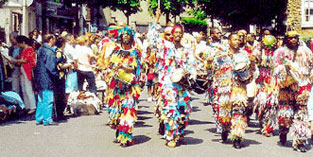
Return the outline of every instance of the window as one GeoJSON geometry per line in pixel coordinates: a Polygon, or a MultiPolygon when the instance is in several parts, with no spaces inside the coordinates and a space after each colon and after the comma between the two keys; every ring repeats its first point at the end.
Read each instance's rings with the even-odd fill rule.
{"type": "Polygon", "coordinates": [[[313,27],[313,0],[302,0],[302,10],[301,14],[302,18],[302,27],[313,27]]]}

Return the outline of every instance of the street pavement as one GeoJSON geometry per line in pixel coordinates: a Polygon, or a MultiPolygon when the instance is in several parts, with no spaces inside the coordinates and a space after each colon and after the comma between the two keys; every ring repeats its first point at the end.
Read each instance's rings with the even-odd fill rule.
{"type": "Polygon", "coordinates": [[[243,142],[243,148],[239,150],[233,148],[231,140],[228,140],[225,144],[221,142],[220,135],[215,134],[215,125],[213,119],[211,106],[203,104],[204,95],[193,95],[193,112],[191,115],[190,125],[185,129],[187,134],[182,145],[175,148],[169,148],[165,145],[165,141],[158,133],[158,125],[157,120],[153,114],[155,103],[146,101],[147,95],[145,90],[140,99],[138,114],[138,121],[135,126],[134,133],[134,141],[135,145],[124,148],[117,143],[115,143],[114,132],[107,124],[108,120],[107,112],[105,110],[99,115],[84,116],[71,118],[65,123],[61,123],[57,126],[36,126],[33,118],[28,117],[24,117],[18,120],[11,120],[0,125],[0,157],[73,157],[124,157],[128,156],[133,157],[158,157],[163,156],[178,157],[190,157],[195,156],[200,157],[215,156],[231,157],[236,156],[271,157],[295,157],[304,156],[313,157],[313,151],[310,147],[308,153],[303,153],[295,151],[291,148],[291,138],[289,132],[287,146],[280,146],[278,142],[279,138],[278,133],[273,137],[265,137],[260,135],[257,121],[252,120],[246,131],[245,138],[243,142]]]}

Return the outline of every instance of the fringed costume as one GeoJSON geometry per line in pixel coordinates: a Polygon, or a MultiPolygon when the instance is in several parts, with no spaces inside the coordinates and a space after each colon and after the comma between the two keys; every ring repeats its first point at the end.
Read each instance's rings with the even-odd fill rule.
{"type": "MultiPolygon", "coordinates": [[[[141,52],[138,50],[134,44],[132,49],[126,50],[122,49],[122,47],[117,45],[114,49],[111,55],[110,60],[111,71],[110,74],[111,78],[110,78],[107,91],[107,95],[106,99],[109,106],[108,111],[110,120],[109,123],[112,129],[116,129],[116,136],[117,140],[121,145],[125,146],[133,144],[133,131],[134,125],[137,119],[137,113],[136,115],[137,106],[136,102],[140,96],[141,90],[139,83],[140,76],[141,70],[141,64],[140,60],[141,56],[141,52]]],[[[124,27],[122,32],[126,31],[133,36],[133,31],[128,28],[129,27],[124,27]]]]}
{"type": "Polygon", "coordinates": [[[247,101],[248,97],[245,89],[245,85],[250,81],[251,73],[249,70],[250,62],[246,52],[245,51],[241,51],[235,54],[229,53],[223,52],[225,53],[216,54],[213,61],[213,80],[214,98],[213,102],[216,107],[218,112],[217,119],[222,127],[222,140],[225,141],[227,140],[228,133],[230,133],[230,138],[235,141],[241,141],[247,127],[247,119],[245,115],[245,109],[247,106],[247,101]],[[247,69],[243,71],[236,71],[238,70],[237,66],[242,63],[243,63],[247,69]]]}
{"type": "Polygon", "coordinates": [[[308,99],[308,95],[311,88],[311,83],[310,78],[312,75],[312,53],[307,47],[303,45],[299,45],[296,50],[292,50],[287,47],[281,47],[274,52],[274,74],[277,78],[277,81],[280,88],[279,95],[279,103],[278,120],[280,135],[280,141],[283,145],[286,141],[288,131],[289,133],[289,128],[292,128],[293,144],[293,148],[296,150],[302,148],[305,143],[309,137],[310,133],[308,125],[307,103],[308,99]]]}
{"type": "Polygon", "coordinates": [[[256,79],[255,81],[257,85],[258,90],[254,99],[254,110],[260,122],[261,130],[262,134],[266,136],[272,136],[274,132],[274,126],[276,125],[277,119],[278,97],[278,87],[276,81],[276,80],[273,76],[273,54],[274,52],[269,48],[262,48],[261,50],[257,49],[253,52],[259,59],[260,62],[258,64],[259,75],[256,79]]]}

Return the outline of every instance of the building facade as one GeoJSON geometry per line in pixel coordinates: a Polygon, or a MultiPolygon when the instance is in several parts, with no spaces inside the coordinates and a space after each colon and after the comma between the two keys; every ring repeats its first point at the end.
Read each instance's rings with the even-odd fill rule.
{"type": "Polygon", "coordinates": [[[33,2],[33,0],[8,0],[7,3],[6,1],[0,10],[1,19],[0,17],[0,26],[1,40],[7,43],[9,42],[9,34],[12,32],[18,32],[18,34],[28,36],[28,33],[32,31],[36,28],[36,11],[35,6],[33,2]]]}

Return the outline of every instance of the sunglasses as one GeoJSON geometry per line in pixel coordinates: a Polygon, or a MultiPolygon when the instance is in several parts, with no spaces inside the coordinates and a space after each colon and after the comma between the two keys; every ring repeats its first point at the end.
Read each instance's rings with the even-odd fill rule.
{"type": "Polygon", "coordinates": [[[167,36],[171,36],[171,34],[164,34],[167,36]]]}

